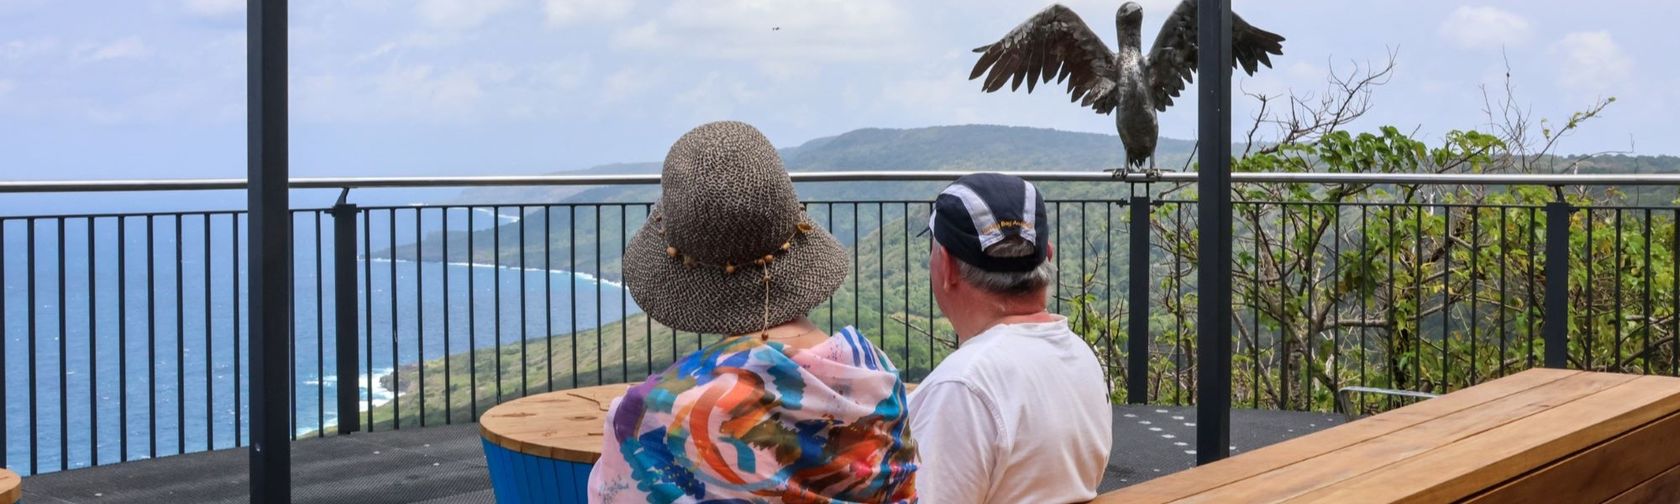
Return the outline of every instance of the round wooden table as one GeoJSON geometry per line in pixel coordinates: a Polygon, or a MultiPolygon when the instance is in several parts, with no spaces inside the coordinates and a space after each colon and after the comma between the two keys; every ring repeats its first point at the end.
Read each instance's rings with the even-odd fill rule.
{"type": "Polygon", "coordinates": [[[604,417],[614,399],[623,395],[631,384],[615,384],[546,393],[513,400],[493,407],[480,418],[480,428],[493,488],[499,503],[587,503],[586,489],[589,472],[600,456],[603,440],[604,417]]]}
{"type": "Polygon", "coordinates": [[[21,478],[15,473],[0,467],[0,504],[13,504],[18,502],[22,499],[21,488],[21,478]]]}

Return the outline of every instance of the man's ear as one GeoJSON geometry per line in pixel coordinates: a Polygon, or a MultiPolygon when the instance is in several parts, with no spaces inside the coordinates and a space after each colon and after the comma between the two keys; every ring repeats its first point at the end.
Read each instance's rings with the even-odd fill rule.
{"type": "Polygon", "coordinates": [[[1055,248],[1053,243],[1046,242],[1046,250],[1047,254],[1046,259],[1047,261],[1054,260],[1055,256],[1055,248]]]}
{"type": "Polygon", "coordinates": [[[935,246],[937,250],[934,255],[933,268],[939,268],[945,280],[943,287],[948,288],[954,287],[958,281],[960,273],[960,269],[956,261],[943,246],[936,243],[935,246]]]}

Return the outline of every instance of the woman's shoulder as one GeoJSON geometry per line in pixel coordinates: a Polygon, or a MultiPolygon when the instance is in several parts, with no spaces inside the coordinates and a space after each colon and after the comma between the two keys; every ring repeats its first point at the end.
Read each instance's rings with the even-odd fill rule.
{"type": "Polygon", "coordinates": [[[835,333],[831,341],[841,346],[835,360],[847,363],[853,366],[867,369],[897,373],[897,369],[893,364],[887,354],[874,345],[872,341],[854,326],[845,326],[835,333]]]}

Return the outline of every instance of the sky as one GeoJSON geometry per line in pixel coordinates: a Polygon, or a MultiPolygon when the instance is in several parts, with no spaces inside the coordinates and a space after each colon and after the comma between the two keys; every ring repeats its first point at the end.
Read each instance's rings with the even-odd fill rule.
{"type": "MultiPolygon", "coordinates": [[[[985,95],[967,75],[976,57],[969,50],[996,40],[1046,3],[1012,0],[292,0],[290,18],[291,159],[293,176],[524,174],[578,169],[606,163],[658,160],[679,134],[703,122],[733,118],[755,124],[781,147],[865,127],[913,127],[982,123],[1113,133],[1112,119],[1069,104],[1060,87],[985,95]]],[[[1236,81],[1242,91],[1273,94],[1321,92],[1329,72],[1399,54],[1393,82],[1377,91],[1373,110],[1355,129],[1395,125],[1434,141],[1452,129],[1484,128],[1482,84],[1500,84],[1508,61],[1521,105],[1556,122],[1608,95],[1619,101],[1558,147],[1564,153],[1680,154],[1680,68],[1670,53],[1680,2],[1651,0],[1450,2],[1430,0],[1235,0],[1235,10],[1249,22],[1288,37],[1275,67],[1236,81]]],[[[0,0],[0,179],[71,179],[237,177],[244,176],[244,0],[0,0]]],[[[1106,41],[1113,42],[1114,0],[1067,1],[1106,41]]],[[[1184,99],[1161,116],[1163,137],[1193,138],[1196,100],[1184,99]]],[[[1150,41],[1174,0],[1145,0],[1145,42],[1150,41]]],[[[1250,101],[1237,97],[1236,125],[1254,112],[1250,101]]]]}

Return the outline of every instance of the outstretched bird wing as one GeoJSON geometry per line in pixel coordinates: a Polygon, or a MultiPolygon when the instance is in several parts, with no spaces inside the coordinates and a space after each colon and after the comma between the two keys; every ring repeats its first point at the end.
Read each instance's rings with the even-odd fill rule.
{"type": "Polygon", "coordinates": [[[1022,23],[997,42],[973,50],[981,55],[971,73],[970,80],[986,75],[982,88],[985,92],[995,92],[1008,83],[1014,91],[1025,81],[1029,94],[1038,82],[1049,82],[1053,76],[1060,82],[1066,79],[1072,100],[1092,108],[1099,113],[1107,114],[1115,108],[1114,54],[1073,11],[1059,4],[1052,4],[1022,23]]]}
{"type": "MultiPolygon", "coordinates": [[[[1194,0],[1184,0],[1166,20],[1150,51],[1147,66],[1147,83],[1155,109],[1164,111],[1192,79],[1197,67],[1197,35],[1196,4],[1194,0]]],[[[1270,55],[1281,55],[1284,37],[1255,27],[1232,13],[1232,38],[1233,67],[1240,67],[1249,75],[1255,74],[1260,64],[1271,67],[1270,55]]]]}

